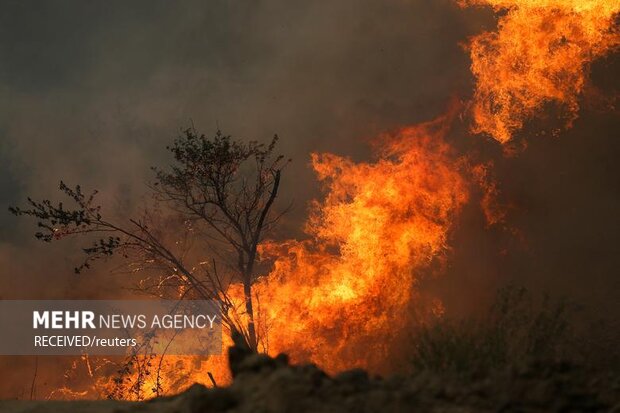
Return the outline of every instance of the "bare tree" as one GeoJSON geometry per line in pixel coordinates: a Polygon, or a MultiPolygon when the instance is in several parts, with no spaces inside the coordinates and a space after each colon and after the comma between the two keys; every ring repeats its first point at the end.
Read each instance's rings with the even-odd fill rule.
{"type": "Polygon", "coordinates": [[[79,272],[91,266],[92,261],[119,253],[131,263],[139,263],[150,268],[163,269],[167,275],[160,281],[160,285],[187,286],[185,294],[206,299],[216,299],[221,302],[223,320],[230,329],[240,331],[250,348],[257,349],[259,341],[255,324],[252,291],[252,286],[256,279],[257,249],[266,233],[271,230],[281,215],[273,214],[273,208],[280,186],[281,172],[288,161],[273,152],[279,139],[276,135],[267,146],[254,141],[246,143],[235,140],[219,131],[210,139],[192,129],[185,129],[168,149],[175,160],[169,168],[154,168],[155,180],[151,187],[157,205],[168,205],[186,224],[186,229],[199,230],[209,248],[202,253],[211,259],[201,261],[199,266],[190,265],[184,252],[178,250],[155,225],[148,212],[139,219],[133,218],[120,223],[104,217],[101,206],[94,203],[96,191],[86,196],[79,185],[72,189],[61,181],[59,189],[75,203],[74,209],[66,209],[62,202],[56,204],[48,200],[38,201],[28,198],[29,208],[9,207],[13,214],[37,217],[40,230],[34,235],[40,240],[48,242],[78,235],[96,234],[97,240],[89,247],[83,249],[88,258],[74,271],[79,272]],[[236,281],[243,283],[245,318],[240,317],[231,298],[227,293],[228,283],[236,281]],[[232,273],[232,277],[222,277],[217,270],[216,260],[226,265],[226,271],[232,273]]]}

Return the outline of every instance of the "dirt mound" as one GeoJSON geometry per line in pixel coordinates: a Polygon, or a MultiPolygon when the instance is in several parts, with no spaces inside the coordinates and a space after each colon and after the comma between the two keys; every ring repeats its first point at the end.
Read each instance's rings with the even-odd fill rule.
{"type": "Polygon", "coordinates": [[[37,412],[165,412],[192,413],[223,412],[255,413],[266,412],[472,412],[620,412],[620,380],[591,373],[566,363],[533,363],[484,375],[472,373],[469,377],[439,375],[435,373],[421,372],[410,377],[372,378],[364,370],[350,370],[331,378],[314,365],[290,365],[285,354],[274,358],[264,355],[252,353],[242,346],[237,345],[229,350],[230,365],[234,376],[233,385],[225,388],[211,388],[195,385],[182,394],[141,403],[105,402],[57,402],[53,403],[7,402],[0,404],[0,411],[37,412]]]}
{"type": "Polygon", "coordinates": [[[313,365],[291,366],[283,356],[273,359],[263,355],[250,355],[237,365],[234,384],[228,388],[210,390],[198,385],[171,400],[162,402],[173,405],[181,412],[407,412],[411,411],[430,412],[595,412],[620,411],[617,380],[615,390],[611,380],[588,379],[584,371],[567,364],[549,364],[533,363],[521,368],[514,368],[482,377],[447,377],[434,374],[421,373],[409,378],[394,377],[389,379],[370,378],[364,370],[351,370],[331,378],[313,365]]]}

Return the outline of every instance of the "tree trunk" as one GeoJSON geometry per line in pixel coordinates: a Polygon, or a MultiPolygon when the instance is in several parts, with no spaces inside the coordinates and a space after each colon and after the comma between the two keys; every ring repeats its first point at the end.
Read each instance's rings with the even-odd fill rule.
{"type": "Polygon", "coordinates": [[[246,308],[246,312],[249,318],[248,325],[248,345],[253,351],[258,351],[258,344],[253,309],[252,294],[251,290],[253,270],[257,252],[257,248],[267,215],[277,195],[280,181],[281,171],[277,170],[275,173],[273,187],[269,197],[262,211],[254,233],[251,240],[250,249],[245,251],[248,257],[247,264],[244,269],[243,260],[243,252],[240,252],[239,266],[244,275],[244,291],[246,308]]]}
{"type": "Polygon", "coordinates": [[[253,306],[251,290],[251,276],[244,276],[244,289],[246,312],[249,318],[248,325],[248,344],[251,349],[257,351],[258,346],[254,319],[253,306]]]}

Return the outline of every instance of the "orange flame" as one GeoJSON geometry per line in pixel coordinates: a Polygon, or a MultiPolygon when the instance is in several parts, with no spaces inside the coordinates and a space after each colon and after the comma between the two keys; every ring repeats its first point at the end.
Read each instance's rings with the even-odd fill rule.
{"type": "MultiPolygon", "coordinates": [[[[289,354],[294,362],[314,362],[331,373],[354,367],[362,367],[381,373],[398,335],[409,321],[405,315],[411,300],[420,298],[413,289],[420,271],[434,259],[443,255],[448,247],[448,237],[456,216],[468,199],[468,184],[461,171],[464,165],[441,138],[447,127],[447,118],[442,118],[433,122],[405,128],[393,135],[383,135],[377,161],[373,163],[356,163],[349,159],[330,154],[312,154],[312,165],[326,189],[325,200],[313,203],[306,230],[311,239],[304,241],[269,242],[262,245],[261,257],[275,260],[272,272],[262,278],[252,287],[258,310],[258,326],[264,351],[274,355],[283,351],[289,354]]],[[[202,364],[190,364],[186,358],[167,357],[174,373],[190,372],[190,382],[210,383],[206,371],[212,372],[220,385],[231,380],[223,357],[211,357],[202,364]]],[[[432,300],[430,305],[419,302],[414,303],[421,313],[441,312],[441,303],[432,300]]],[[[238,303],[243,303],[243,288],[233,283],[228,292],[238,303]]],[[[173,383],[172,378],[166,378],[166,383],[173,383]]]]}
{"type": "Polygon", "coordinates": [[[473,133],[486,133],[502,143],[510,142],[514,133],[522,128],[525,121],[537,114],[548,103],[557,103],[567,127],[577,118],[579,107],[579,95],[583,92],[590,63],[617,48],[620,43],[620,35],[615,26],[615,20],[620,10],[620,2],[616,0],[459,0],[460,6],[477,5],[487,5],[503,13],[499,19],[497,32],[485,32],[471,39],[471,69],[477,81],[473,105],[474,126],[473,133]]]}
{"type": "MultiPolygon", "coordinates": [[[[381,373],[399,332],[406,328],[408,320],[404,315],[412,304],[427,315],[441,313],[442,307],[439,301],[422,302],[416,284],[424,270],[433,260],[442,258],[448,248],[448,239],[456,218],[469,197],[469,180],[473,177],[484,190],[481,205],[490,226],[502,222],[506,214],[495,201],[499,190],[489,174],[490,165],[469,166],[455,155],[444,139],[448,117],[428,123],[404,128],[392,135],[382,135],[376,161],[359,163],[331,154],[312,154],[312,165],[326,189],[325,200],[314,202],[306,228],[309,240],[263,243],[260,256],[274,261],[273,270],[253,286],[261,344],[268,354],[288,353],[295,362],[313,362],[332,373],[348,368],[361,367],[381,373]]],[[[565,110],[568,124],[577,116],[579,95],[583,90],[589,63],[619,46],[618,34],[613,31],[614,19],[620,8],[619,0],[459,0],[462,5],[489,5],[502,12],[497,33],[484,33],[471,40],[472,70],[478,81],[473,102],[474,131],[488,133],[503,144],[549,101],[559,103],[565,110]]],[[[150,398],[158,395],[158,384],[167,393],[182,391],[194,382],[210,385],[209,372],[220,385],[231,381],[224,355],[208,358],[167,356],[162,359],[155,359],[149,374],[138,379],[134,373],[121,386],[124,398],[150,398]]],[[[97,376],[89,363],[88,371],[97,394],[105,396],[117,386],[112,373],[97,376]]],[[[228,294],[243,304],[243,293],[240,285],[231,285],[228,294]]],[[[85,397],[82,390],[73,392],[74,397],[85,397]]],[[[225,347],[231,338],[225,337],[225,347]]]]}
{"type": "Polygon", "coordinates": [[[404,128],[393,136],[383,135],[378,161],[371,163],[359,163],[331,154],[312,154],[312,165],[328,192],[323,202],[315,202],[306,229],[312,240],[303,242],[295,241],[265,244],[261,255],[275,257],[274,271],[253,287],[262,306],[260,323],[269,353],[287,352],[294,361],[312,361],[331,372],[353,367],[363,367],[380,372],[394,339],[407,320],[403,314],[415,294],[412,289],[421,269],[446,251],[448,237],[454,218],[468,198],[467,184],[460,172],[460,165],[441,135],[445,132],[446,118],[418,126],[404,128]]]}
{"type": "MultiPolygon", "coordinates": [[[[412,303],[418,314],[437,316],[443,311],[440,301],[423,299],[414,287],[423,269],[435,259],[441,259],[448,249],[448,238],[455,219],[469,197],[470,169],[466,161],[457,157],[443,138],[450,120],[448,116],[424,124],[405,128],[394,134],[381,136],[376,162],[356,163],[349,159],[330,154],[312,154],[312,165],[327,191],[323,202],[314,201],[306,228],[309,239],[304,241],[268,242],[261,245],[261,258],[274,260],[273,271],[253,285],[258,329],[264,351],[272,355],[285,351],[294,362],[313,362],[331,373],[354,367],[362,367],[376,373],[385,372],[386,361],[410,319],[406,316],[412,303]]],[[[124,399],[147,399],[157,396],[158,382],[166,394],[182,391],[194,382],[211,385],[208,373],[212,373],[219,385],[229,384],[231,379],[225,356],[213,356],[208,358],[167,356],[162,360],[158,357],[150,362],[148,374],[140,378],[133,372],[119,385],[113,374],[92,378],[101,397],[115,391],[124,399]]],[[[242,308],[243,290],[242,285],[232,284],[227,294],[242,308]]],[[[230,337],[225,336],[224,348],[230,344],[230,337]]]]}

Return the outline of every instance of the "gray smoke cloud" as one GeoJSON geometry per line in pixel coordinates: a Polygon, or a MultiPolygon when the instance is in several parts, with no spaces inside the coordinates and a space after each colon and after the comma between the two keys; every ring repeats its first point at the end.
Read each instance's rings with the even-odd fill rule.
{"type": "MultiPolygon", "coordinates": [[[[1,298],[118,298],[123,280],[103,272],[77,276],[71,271],[81,258],[78,241],[45,246],[32,239],[33,222],[8,215],[7,206],[23,204],[26,196],[56,197],[59,179],[99,190],[105,207],[130,214],[145,193],[145,184],[151,177],[149,166],[167,163],[166,145],[189,123],[209,135],[218,128],[239,138],[267,140],[276,132],[281,136],[281,151],[294,160],[283,179],[282,198],[295,201],[295,208],[284,223],[284,232],[297,237],[305,216],[307,200],[319,196],[319,188],[308,165],[310,151],[326,151],[368,160],[368,142],[379,132],[434,118],[444,112],[451,97],[468,98],[473,84],[467,53],[461,45],[469,36],[494,27],[493,15],[486,9],[459,9],[452,0],[384,1],[358,0],[297,2],[288,0],[171,2],[150,0],[93,2],[73,1],[5,1],[0,4],[0,294],[1,298]]],[[[527,238],[527,248],[514,248],[515,241],[504,232],[485,228],[480,212],[473,207],[465,212],[454,239],[452,262],[446,274],[428,285],[445,297],[448,310],[468,312],[491,296],[496,286],[511,280],[542,288],[557,289],[591,301],[610,302],[618,292],[618,205],[618,113],[598,113],[585,109],[575,127],[558,139],[531,136],[529,149],[517,157],[505,159],[495,142],[468,135],[463,124],[452,136],[457,145],[475,150],[496,161],[498,178],[505,197],[518,205],[512,218],[527,238]],[[507,255],[501,252],[508,247],[518,252],[507,255]]],[[[22,397],[32,375],[31,360],[22,359],[23,369],[10,368],[11,376],[0,389],[0,397],[22,397]]],[[[595,70],[595,81],[607,92],[618,90],[612,75],[618,64],[611,58],[595,70]]],[[[2,359],[4,372],[16,361],[2,359]]]]}
{"type": "MultiPolygon", "coordinates": [[[[425,120],[442,113],[451,95],[467,93],[470,87],[467,57],[458,43],[477,30],[476,13],[464,13],[448,0],[429,2],[290,2],[282,1],[238,2],[223,1],[171,3],[162,1],[93,3],[58,1],[43,5],[26,2],[3,2],[0,41],[0,133],[0,206],[22,204],[26,196],[56,197],[58,180],[99,190],[106,206],[130,208],[144,193],[144,184],[152,176],[149,167],[167,162],[166,147],[182,127],[192,124],[209,135],[219,128],[240,138],[266,140],[276,132],[282,137],[282,152],[294,160],[284,180],[283,196],[296,201],[290,227],[297,226],[305,215],[306,201],[318,194],[308,162],[310,151],[329,151],[360,158],[367,155],[367,141],[380,131],[425,120]]],[[[31,241],[32,224],[3,213],[0,217],[0,258],[5,265],[1,284],[4,295],[33,293],[24,279],[13,285],[13,273],[28,274],[28,281],[44,277],[52,289],[76,288],[70,273],[76,245],[47,247],[31,241]]]]}
{"type": "MultiPolygon", "coordinates": [[[[6,211],[9,205],[23,205],[27,196],[58,198],[58,180],[98,190],[104,207],[130,215],[145,193],[145,183],[151,178],[150,166],[166,164],[166,147],[182,127],[194,126],[208,135],[218,129],[244,139],[268,140],[275,132],[281,136],[281,151],[294,159],[283,180],[282,198],[294,200],[295,208],[283,224],[286,234],[298,234],[305,217],[307,201],[319,195],[319,188],[308,165],[310,151],[328,151],[363,159],[368,156],[367,142],[380,131],[428,119],[440,114],[453,94],[467,94],[471,86],[467,56],[458,43],[478,30],[481,21],[489,21],[489,13],[460,11],[450,0],[378,2],[374,1],[298,2],[275,0],[253,2],[216,0],[175,2],[163,1],[103,2],[57,1],[50,2],[8,1],[0,3],[0,211],[6,211]]],[[[33,239],[33,222],[0,212],[0,297],[5,298],[119,298],[124,280],[99,269],[77,277],[72,269],[81,260],[80,241],[44,245],[33,239]]],[[[3,383],[1,397],[28,397],[33,368],[33,359],[2,358],[3,383]]],[[[64,360],[40,360],[40,375],[47,370],[48,376],[39,380],[38,398],[61,383],[64,360]]]]}

